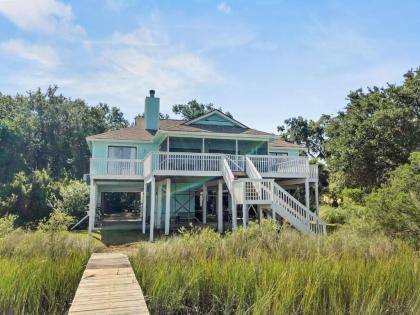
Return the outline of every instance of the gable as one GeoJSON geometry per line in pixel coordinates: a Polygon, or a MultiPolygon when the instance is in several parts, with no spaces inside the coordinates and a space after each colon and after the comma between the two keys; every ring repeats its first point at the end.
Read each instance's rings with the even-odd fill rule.
{"type": "Polygon", "coordinates": [[[189,125],[203,125],[224,126],[246,128],[248,128],[246,126],[237,121],[233,119],[221,112],[217,110],[214,111],[206,114],[195,119],[189,121],[184,124],[189,125]]]}

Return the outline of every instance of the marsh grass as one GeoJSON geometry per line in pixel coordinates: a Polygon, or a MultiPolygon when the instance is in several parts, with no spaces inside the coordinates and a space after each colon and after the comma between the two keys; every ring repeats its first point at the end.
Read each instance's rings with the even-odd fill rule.
{"type": "Polygon", "coordinates": [[[0,239],[0,314],[65,314],[71,302],[88,259],[93,249],[93,242],[85,236],[84,237],[65,232],[53,233],[18,231],[14,231],[0,239]]]}
{"type": "Polygon", "coordinates": [[[350,234],[339,233],[326,237],[307,237],[287,229],[279,231],[275,225],[266,220],[261,226],[254,225],[222,237],[210,230],[194,231],[175,237],[153,243],[141,243],[136,255],[130,259],[153,314],[416,314],[420,313],[420,285],[419,254],[403,243],[390,240],[382,236],[363,238],[350,234]]]}

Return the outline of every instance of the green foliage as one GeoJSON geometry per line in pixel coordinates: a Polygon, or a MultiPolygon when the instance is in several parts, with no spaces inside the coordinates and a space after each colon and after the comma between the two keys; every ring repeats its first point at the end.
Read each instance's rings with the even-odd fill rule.
{"type": "Polygon", "coordinates": [[[50,202],[49,202],[52,197],[58,194],[58,186],[45,170],[35,170],[28,177],[22,172],[16,174],[11,183],[0,186],[0,216],[8,214],[15,214],[19,216],[18,220],[21,224],[38,221],[48,216],[52,209],[50,202]]]}
{"type": "MultiPolygon", "coordinates": [[[[183,119],[190,120],[196,118],[214,110],[217,109],[220,111],[222,111],[221,107],[217,108],[211,103],[207,104],[203,104],[199,103],[195,100],[191,100],[186,104],[179,104],[173,105],[172,110],[176,115],[181,115],[183,119]]],[[[226,115],[232,118],[233,117],[231,113],[227,112],[225,112],[226,115]]]]}
{"type": "Polygon", "coordinates": [[[132,257],[131,262],[153,314],[386,314],[417,314],[420,310],[420,274],[418,253],[399,241],[391,241],[384,237],[373,237],[362,239],[351,233],[337,233],[327,237],[308,237],[287,229],[278,230],[278,226],[264,220],[261,226],[252,224],[246,229],[240,229],[223,237],[209,229],[200,231],[184,232],[182,236],[152,243],[142,243],[136,255],[132,257]]]}
{"type": "Polygon", "coordinates": [[[326,127],[327,140],[325,145],[327,150],[327,161],[332,173],[332,180],[338,188],[347,187],[351,188],[360,187],[371,189],[379,186],[386,181],[388,172],[403,164],[408,162],[409,154],[419,146],[420,132],[420,69],[406,73],[404,82],[402,86],[389,85],[385,88],[373,87],[366,93],[360,89],[349,94],[349,103],[344,111],[332,118],[326,127]]]}
{"type": "Polygon", "coordinates": [[[11,183],[0,186],[0,216],[10,214],[15,214],[19,217],[17,221],[20,225],[30,224],[36,226],[38,222],[43,220],[48,217],[55,210],[65,213],[76,218],[80,218],[85,215],[89,200],[89,188],[84,182],[73,180],[66,180],[62,182],[57,182],[53,180],[45,170],[35,170],[28,177],[22,172],[15,175],[11,183]]]}
{"type": "Polygon", "coordinates": [[[86,237],[81,237],[67,233],[60,233],[53,238],[41,232],[35,232],[15,231],[0,239],[0,314],[66,314],[73,298],[85,266],[94,246],[93,242],[86,237]]]}
{"type": "Polygon", "coordinates": [[[59,210],[54,210],[50,215],[48,219],[49,220],[44,220],[40,222],[38,226],[38,230],[49,233],[55,233],[65,231],[73,224],[75,223],[75,218],[71,216],[63,211],[59,210]]]}
{"type": "Polygon", "coordinates": [[[305,119],[301,116],[287,119],[285,121],[285,126],[278,126],[278,130],[283,138],[287,141],[305,146],[308,150],[309,156],[321,159],[325,159],[325,153],[324,144],[326,136],[325,135],[325,128],[331,118],[329,115],[322,115],[318,121],[309,120],[305,119]]]}
{"type": "Polygon", "coordinates": [[[349,219],[349,213],[346,208],[340,207],[333,207],[325,205],[324,205],[320,207],[320,216],[326,223],[331,224],[337,224],[341,225],[347,223],[349,219]]]}
{"type": "Polygon", "coordinates": [[[15,215],[7,215],[3,217],[0,217],[0,238],[5,236],[14,231],[15,226],[15,222],[17,218],[17,216],[15,215]]]}
{"type": "Polygon", "coordinates": [[[73,100],[57,94],[57,87],[51,87],[44,93],[39,89],[35,92],[30,92],[26,95],[18,95],[14,97],[0,94],[0,152],[0,181],[4,183],[9,182],[20,170],[27,174],[37,169],[47,169],[53,178],[57,179],[67,174],[72,177],[79,178],[88,171],[89,165],[88,161],[90,156],[85,138],[90,135],[124,127],[128,125],[119,109],[105,104],[100,104],[96,106],[89,106],[83,101],[79,99],[73,100]]]}
{"type": "Polygon", "coordinates": [[[420,152],[410,154],[410,163],[399,166],[395,171],[391,172],[389,181],[370,195],[367,199],[367,206],[370,210],[375,221],[386,234],[395,237],[399,237],[412,243],[418,248],[420,248],[420,152]]]}
{"type": "Polygon", "coordinates": [[[74,217],[79,218],[83,217],[88,209],[89,199],[89,186],[85,183],[81,181],[75,180],[70,180],[63,183],[62,184],[59,189],[59,198],[54,197],[52,201],[53,208],[61,211],[70,215],[74,217]]]}

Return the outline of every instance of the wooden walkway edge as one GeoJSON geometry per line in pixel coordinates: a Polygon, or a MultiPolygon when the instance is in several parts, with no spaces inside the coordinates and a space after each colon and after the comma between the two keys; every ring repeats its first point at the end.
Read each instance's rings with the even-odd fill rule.
{"type": "Polygon", "coordinates": [[[90,258],[79,285],[68,314],[71,315],[112,314],[127,315],[144,315],[149,314],[142,291],[136,279],[127,256],[123,254],[115,253],[94,253],[90,258]]]}

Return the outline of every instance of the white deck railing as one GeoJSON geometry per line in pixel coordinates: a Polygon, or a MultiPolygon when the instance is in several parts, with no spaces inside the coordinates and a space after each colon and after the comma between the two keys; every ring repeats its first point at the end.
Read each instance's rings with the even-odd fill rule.
{"type": "Polygon", "coordinates": [[[259,173],[264,176],[275,177],[307,177],[309,173],[309,168],[308,159],[305,157],[288,157],[264,155],[251,155],[247,156],[252,162],[255,166],[259,173]]]}
{"type": "Polygon", "coordinates": [[[244,172],[245,170],[245,156],[241,155],[236,155],[228,154],[230,155],[226,155],[226,157],[228,164],[230,168],[233,172],[244,172]]]}
{"type": "Polygon", "coordinates": [[[212,175],[222,175],[222,161],[224,156],[222,154],[200,153],[191,153],[159,152],[153,152],[148,155],[152,155],[152,168],[154,174],[179,175],[201,175],[205,174],[212,175]]]}
{"type": "Polygon", "coordinates": [[[319,177],[318,170],[318,164],[310,164],[309,167],[309,179],[313,181],[318,181],[318,175],[319,177]]]}
{"type": "Polygon", "coordinates": [[[166,152],[155,151],[147,154],[144,160],[134,159],[122,159],[92,158],[90,166],[91,170],[91,175],[98,176],[114,176],[118,177],[127,176],[134,176],[147,177],[153,174],[159,175],[190,176],[223,176],[223,160],[226,160],[232,172],[246,172],[249,178],[268,177],[282,177],[286,178],[301,177],[308,177],[312,180],[317,180],[318,176],[318,169],[317,165],[309,165],[306,157],[287,157],[255,155],[246,156],[240,155],[228,155],[216,153],[200,153],[166,152]]]}
{"type": "Polygon", "coordinates": [[[98,158],[91,158],[90,161],[90,171],[91,175],[104,176],[116,176],[120,177],[129,176],[143,176],[143,160],[131,159],[120,159],[98,158]]]}

